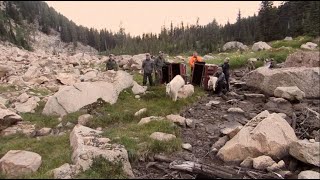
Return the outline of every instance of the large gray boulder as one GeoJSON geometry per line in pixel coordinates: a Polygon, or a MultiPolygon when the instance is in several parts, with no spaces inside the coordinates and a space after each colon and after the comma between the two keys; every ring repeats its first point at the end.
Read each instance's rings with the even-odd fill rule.
{"type": "Polygon", "coordinates": [[[240,162],[244,160],[248,157],[254,158],[263,155],[267,155],[271,157],[276,159],[280,159],[285,156],[289,154],[289,144],[297,140],[294,130],[290,126],[285,119],[284,119],[279,115],[275,113],[271,114],[267,111],[263,111],[255,117],[248,122],[237,134],[220,149],[217,155],[221,159],[226,162],[240,162]]]}
{"type": "Polygon", "coordinates": [[[223,52],[224,51],[235,49],[247,50],[248,48],[247,46],[240,42],[234,41],[230,41],[232,42],[228,42],[225,44],[224,45],[222,48],[223,52]]]}
{"type": "Polygon", "coordinates": [[[254,51],[258,51],[271,49],[271,45],[270,47],[266,42],[259,41],[259,42],[254,43],[252,47],[253,52],[254,51]]]}
{"type": "Polygon", "coordinates": [[[123,90],[132,86],[133,80],[132,76],[125,72],[121,71],[117,71],[115,77],[109,82],[98,81],[96,82],[83,82],[77,83],[71,86],[62,87],[59,91],[49,98],[43,110],[43,114],[50,115],[58,115],[63,116],[69,113],[77,111],[81,108],[87,105],[96,102],[100,98],[109,103],[112,104],[116,103],[119,94],[123,90]]]}
{"type": "Polygon", "coordinates": [[[306,98],[320,98],[320,84],[319,80],[320,76],[320,68],[308,68],[304,67],[296,68],[288,68],[270,69],[266,67],[261,67],[245,75],[243,78],[245,81],[247,86],[256,88],[260,90],[269,95],[273,95],[274,91],[277,87],[283,87],[296,86],[306,94],[306,98]]]}
{"type": "Polygon", "coordinates": [[[290,144],[290,155],[291,155],[297,159],[305,163],[311,164],[316,166],[320,167],[320,143],[318,142],[310,142],[307,140],[298,140],[290,144]]]}
{"type": "Polygon", "coordinates": [[[302,91],[296,86],[293,86],[289,87],[277,87],[274,92],[274,96],[277,97],[283,98],[288,100],[291,101],[297,100],[300,101],[305,97],[305,93],[302,91]]]}
{"type": "Polygon", "coordinates": [[[316,49],[318,45],[314,43],[310,42],[305,43],[307,44],[302,44],[300,48],[302,49],[311,50],[315,50],[316,49]]]}
{"type": "Polygon", "coordinates": [[[298,174],[298,179],[320,179],[320,173],[318,172],[313,171],[309,170],[305,171],[303,171],[298,174]]]}
{"type": "Polygon", "coordinates": [[[320,67],[320,53],[317,51],[298,51],[288,56],[284,64],[284,67],[320,67]]]}
{"type": "Polygon", "coordinates": [[[29,98],[26,102],[22,103],[15,103],[15,108],[18,112],[23,113],[35,112],[34,111],[35,109],[38,105],[39,100],[40,102],[40,98],[38,97],[33,97],[29,98]]]}
{"type": "Polygon", "coordinates": [[[0,160],[0,172],[9,176],[14,177],[25,175],[34,172],[36,172],[40,166],[42,162],[41,156],[38,154],[33,152],[20,150],[11,150],[5,154],[0,160]]]}

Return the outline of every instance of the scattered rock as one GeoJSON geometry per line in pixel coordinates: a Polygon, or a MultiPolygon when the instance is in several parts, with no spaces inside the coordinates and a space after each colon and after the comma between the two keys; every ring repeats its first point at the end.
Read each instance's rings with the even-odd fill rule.
{"type": "Polygon", "coordinates": [[[152,121],[164,120],[164,118],[163,117],[151,116],[152,117],[148,117],[142,118],[138,124],[138,125],[142,125],[148,123],[152,121]]]}
{"type": "Polygon", "coordinates": [[[0,170],[2,173],[12,177],[15,177],[25,175],[34,172],[36,172],[40,166],[42,162],[41,156],[38,154],[33,152],[20,150],[9,150],[0,160],[0,170]]]}
{"type": "Polygon", "coordinates": [[[136,95],[135,97],[136,99],[140,99],[140,95],[136,95]]]}
{"type": "Polygon", "coordinates": [[[21,103],[22,103],[26,102],[29,98],[30,96],[26,93],[22,93],[18,98],[17,96],[17,100],[21,103]]]}
{"type": "Polygon", "coordinates": [[[258,51],[271,49],[271,45],[270,47],[266,42],[259,41],[259,42],[254,43],[252,47],[253,52],[254,51],[258,51]]]}
{"type": "Polygon", "coordinates": [[[134,114],[134,116],[139,116],[147,112],[147,108],[142,108],[144,109],[141,109],[134,114]]]}
{"type": "Polygon", "coordinates": [[[31,124],[31,122],[25,121],[20,121],[22,122],[18,122],[17,124],[7,128],[2,131],[1,133],[3,136],[7,136],[20,133],[25,135],[27,136],[34,137],[32,136],[36,135],[36,129],[34,124],[31,124]]]}
{"type": "Polygon", "coordinates": [[[300,101],[305,97],[305,93],[302,91],[296,86],[291,86],[293,87],[277,87],[274,92],[274,96],[277,97],[283,98],[288,100],[291,101],[297,100],[300,101]]]}
{"type": "Polygon", "coordinates": [[[275,162],[271,157],[263,155],[253,159],[253,167],[256,169],[261,170],[265,170],[268,168],[266,167],[272,166],[275,162]]]}
{"type": "Polygon", "coordinates": [[[209,101],[206,105],[207,107],[211,107],[213,105],[219,105],[220,103],[220,101],[218,101],[212,100],[214,101],[209,101]]]}
{"type": "Polygon", "coordinates": [[[247,157],[240,165],[240,167],[248,168],[252,168],[253,166],[253,158],[249,157],[247,157]]]}
{"type": "Polygon", "coordinates": [[[315,50],[316,49],[318,45],[314,43],[310,42],[305,43],[307,44],[302,44],[300,48],[302,49],[311,50],[315,50]]]}
{"type": "Polygon", "coordinates": [[[78,117],[78,124],[85,126],[87,126],[89,122],[93,119],[93,116],[89,114],[85,114],[78,117]]]}
{"type": "Polygon", "coordinates": [[[195,128],[195,125],[194,120],[190,119],[186,119],[186,121],[185,119],[187,127],[191,128],[195,128]]]}
{"type": "Polygon", "coordinates": [[[298,174],[298,179],[320,179],[320,173],[318,172],[313,171],[309,170],[305,171],[303,171],[298,174]]]}
{"type": "Polygon", "coordinates": [[[8,127],[13,124],[17,123],[18,121],[22,121],[22,117],[18,115],[10,110],[6,109],[1,109],[0,107],[0,130],[4,129],[4,128],[8,127]]]}
{"type": "Polygon", "coordinates": [[[38,130],[36,134],[38,135],[36,136],[46,136],[50,134],[52,130],[51,128],[43,128],[39,130],[38,130]]]}
{"type": "Polygon", "coordinates": [[[224,123],[225,128],[221,129],[220,132],[225,135],[228,135],[230,138],[231,140],[243,127],[240,123],[236,122],[226,122],[228,123],[224,123]]]}
{"type": "Polygon", "coordinates": [[[320,56],[319,52],[315,51],[298,51],[294,53],[289,55],[286,60],[284,64],[284,67],[319,67],[320,62],[319,57],[320,56]]]}
{"type": "Polygon", "coordinates": [[[244,111],[240,108],[230,108],[226,111],[229,113],[235,113],[244,114],[244,111]]]}
{"type": "Polygon", "coordinates": [[[254,101],[255,102],[265,102],[266,98],[264,94],[244,94],[245,99],[254,101]]]}
{"type": "Polygon", "coordinates": [[[282,160],[277,163],[274,163],[274,164],[268,167],[267,166],[267,170],[271,172],[280,170],[281,169],[285,167],[285,162],[282,160]]]}
{"type": "Polygon", "coordinates": [[[78,171],[75,165],[71,165],[67,163],[64,164],[58,168],[52,170],[54,178],[55,179],[72,179],[77,173],[78,175],[78,171]]]}
{"type": "Polygon", "coordinates": [[[219,140],[212,145],[211,150],[213,151],[217,151],[222,147],[228,142],[230,138],[228,136],[224,136],[220,138],[219,139],[219,140]]]}
{"type": "Polygon", "coordinates": [[[224,45],[222,48],[223,52],[224,51],[235,49],[248,50],[248,47],[242,43],[240,42],[234,41],[230,41],[232,42],[228,42],[225,44],[224,45]]]}
{"type": "Polygon", "coordinates": [[[29,98],[26,102],[22,103],[15,103],[15,108],[18,112],[23,113],[34,112],[34,111],[38,105],[38,103],[40,100],[40,98],[38,97],[33,97],[29,98]]]}
{"type": "Polygon", "coordinates": [[[167,115],[166,118],[170,121],[175,123],[181,126],[186,127],[186,118],[183,117],[179,115],[170,114],[172,115],[167,115]]]}
{"type": "Polygon", "coordinates": [[[150,137],[152,139],[160,141],[169,141],[175,139],[176,137],[175,135],[163,133],[161,132],[155,132],[151,134],[150,137]]]}
{"type": "Polygon", "coordinates": [[[288,41],[292,41],[294,39],[291,37],[285,37],[285,39],[283,40],[288,41]]]}
{"type": "Polygon", "coordinates": [[[137,82],[133,82],[133,85],[132,90],[133,94],[137,95],[138,94],[144,94],[146,92],[147,88],[147,86],[140,86],[137,82]]]}
{"type": "Polygon", "coordinates": [[[270,97],[268,102],[265,105],[265,109],[266,109],[270,111],[280,113],[284,113],[289,116],[291,116],[293,111],[293,109],[292,104],[288,101],[282,98],[278,98],[270,97]]]}
{"type": "Polygon", "coordinates": [[[298,140],[290,144],[290,149],[289,151],[290,155],[291,155],[297,159],[305,163],[311,164],[316,166],[320,167],[320,142],[318,142],[312,143],[307,140],[298,140]]]}
{"type": "Polygon", "coordinates": [[[182,144],[182,148],[189,151],[192,151],[192,145],[188,143],[184,143],[186,144],[182,144]]]}

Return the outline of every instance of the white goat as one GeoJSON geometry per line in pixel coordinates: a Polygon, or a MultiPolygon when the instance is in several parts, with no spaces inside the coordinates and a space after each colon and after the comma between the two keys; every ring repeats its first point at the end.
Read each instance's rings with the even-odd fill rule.
{"type": "Polygon", "coordinates": [[[166,94],[170,96],[169,97],[173,99],[173,101],[176,101],[177,100],[178,92],[185,84],[185,82],[183,78],[182,79],[181,75],[176,75],[166,86],[166,94]]]}
{"type": "Polygon", "coordinates": [[[209,76],[210,80],[209,78],[208,85],[208,89],[213,89],[211,90],[215,91],[216,83],[218,79],[217,77],[213,76],[209,76]]]}

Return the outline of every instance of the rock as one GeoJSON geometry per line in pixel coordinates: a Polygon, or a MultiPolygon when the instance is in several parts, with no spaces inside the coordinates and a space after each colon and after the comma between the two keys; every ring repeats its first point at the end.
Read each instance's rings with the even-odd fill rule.
{"type": "Polygon", "coordinates": [[[66,85],[72,85],[76,83],[77,82],[77,78],[75,74],[65,73],[59,73],[56,77],[56,78],[61,84],[66,85]]]}
{"type": "Polygon", "coordinates": [[[245,93],[244,96],[246,100],[250,100],[256,102],[265,102],[266,98],[264,94],[252,94],[254,93],[248,94],[250,93],[245,93]]]}
{"type": "Polygon", "coordinates": [[[172,114],[171,115],[167,115],[166,117],[168,120],[181,126],[186,127],[186,118],[185,118],[181,116],[176,114],[177,115],[172,114]]]}
{"type": "Polygon", "coordinates": [[[268,168],[266,167],[272,166],[275,162],[271,157],[263,155],[253,159],[253,167],[256,169],[261,170],[265,170],[268,168]]]}
{"type": "Polygon", "coordinates": [[[92,80],[97,77],[97,75],[98,71],[94,70],[93,70],[91,71],[90,71],[81,76],[80,75],[80,79],[83,79],[84,83],[85,82],[92,80]]]}
{"type": "Polygon", "coordinates": [[[4,105],[8,104],[9,100],[4,98],[0,96],[0,104],[4,105]]]}
{"type": "Polygon", "coordinates": [[[318,142],[312,143],[307,140],[298,140],[290,144],[290,149],[289,151],[290,155],[291,155],[297,159],[305,163],[314,165],[318,167],[320,167],[320,142],[318,142]]]}
{"type": "Polygon", "coordinates": [[[67,163],[64,164],[58,168],[52,170],[54,179],[71,179],[76,175],[78,170],[77,169],[75,165],[71,165],[67,163]]]}
{"type": "Polygon", "coordinates": [[[7,67],[9,66],[4,66],[0,65],[0,78],[5,77],[7,73],[11,71],[11,68],[7,67]]]}
{"type": "Polygon", "coordinates": [[[226,111],[229,113],[235,113],[244,114],[244,111],[240,108],[230,108],[226,111]]]}
{"type": "Polygon", "coordinates": [[[268,102],[265,105],[265,109],[270,111],[280,113],[284,113],[289,116],[291,116],[293,111],[293,108],[291,103],[286,100],[282,98],[278,98],[270,97],[268,102]]]}
{"type": "Polygon", "coordinates": [[[230,139],[228,136],[224,136],[220,138],[219,137],[218,141],[217,141],[212,145],[211,150],[215,150],[214,149],[217,151],[218,150],[226,144],[230,139]]]}
{"type": "Polygon", "coordinates": [[[274,91],[277,87],[284,87],[297,86],[301,91],[305,92],[306,98],[320,98],[320,85],[319,81],[320,75],[320,68],[307,68],[303,67],[297,68],[285,68],[271,69],[271,70],[266,67],[261,67],[251,72],[244,77],[243,77],[246,82],[248,86],[253,87],[259,89],[265,93],[269,95],[273,95],[274,91]],[[277,81],[274,80],[277,79],[277,81]]]}
{"type": "Polygon", "coordinates": [[[192,145],[188,143],[184,143],[183,145],[182,143],[182,148],[189,151],[192,151],[192,145]]]}
{"type": "Polygon", "coordinates": [[[121,162],[123,166],[123,171],[130,177],[134,177],[130,163],[128,158],[128,154],[126,150],[122,145],[114,144],[110,144],[110,139],[101,137],[102,131],[98,131],[81,125],[77,124],[74,128],[70,134],[70,142],[72,149],[72,161],[76,167],[80,167],[84,171],[88,170],[93,162],[93,158],[101,156],[112,163],[115,162],[121,162]]]}
{"type": "Polygon", "coordinates": [[[35,125],[30,123],[31,122],[23,121],[22,122],[18,122],[17,124],[7,128],[2,131],[1,134],[3,136],[7,136],[20,133],[25,135],[27,136],[34,137],[32,136],[36,135],[36,130],[35,125]]]}
{"type": "Polygon", "coordinates": [[[18,98],[17,96],[17,100],[21,103],[22,103],[26,102],[29,98],[30,96],[26,93],[22,93],[18,98]]]}
{"type": "Polygon", "coordinates": [[[142,125],[148,123],[152,121],[164,120],[164,118],[163,117],[151,116],[152,117],[148,117],[142,118],[138,124],[138,125],[142,125]]]}
{"type": "Polygon", "coordinates": [[[275,113],[271,114],[267,111],[263,111],[255,117],[248,122],[236,135],[221,148],[217,155],[221,159],[226,162],[240,162],[248,157],[252,157],[254,158],[263,155],[267,155],[273,158],[280,159],[285,156],[289,154],[289,144],[297,140],[297,138],[294,131],[291,127],[287,122],[287,121],[275,113]]]}
{"type": "Polygon", "coordinates": [[[232,42],[228,42],[225,44],[224,45],[222,48],[223,51],[235,49],[247,50],[248,48],[247,46],[240,42],[234,41],[230,41],[232,42]]]}
{"type": "Polygon", "coordinates": [[[176,137],[175,135],[163,133],[161,132],[155,132],[151,134],[150,137],[151,139],[159,141],[169,141],[175,139],[176,137]]]}
{"type": "Polygon", "coordinates": [[[214,59],[214,57],[209,55],[205,55],[203,58],[204,61],[210,60],[214,59]]]}
{"type": "Polygon", "coordinates": [[[303,44],[299,47],[302,49],[311,50],[315,50],[316,49],[318,45],[314,43],[310,42],[305,43],[307,44],[303,44]]]}
{"type": "Polygon", "coordinates": [[[311,143],[315,143],[316,142],[315,139],[309,139],[310,144],[311,143]]]}
{"type": "Polygon", "coordinates": [[[36,172],[40,166],[42,162],[42,159],[40,155],[36,153],[28,151],[18,150],[9,150],[0,160],[0,170],[2,173],[12,177],[15,177],[25,175],[34,172],[36,172]]]}
{"type": "Polygon", "coordinates": [[[178,98],[186,98],[192,96],[194,92],[194,86],[190,84],[186,84],[188,85],[184,85],[178,92],[178,98]]]}
{"type": "Polygon", "coordinates": [[[78,124],[82,125],[83,126],[87,126],[89,122],[93,119],[93,116],[89,114],[85,114],[78,117],[78,124]]]}
{"type": "Polygon", "coordinates": [[[134,116],[139,116],[147,112],[147,108],[142,108],[144,109],[141,109],[134,114],[134,116]]]}
{"type": "Polygon", "coordinates": [[[133,80],[132,76],[125,72],[121,71],[116,71],[115,77],[112,77],[112,83],[99,81],[95,82],[83,82],[77,83],[71,86],[62,87],[59,91],[49,98],[43,110],[43,114],[48,115],[58,115],[63,116],[69,113],[77,111],[81,108],[87,105],[91,104],[95,102],[100,98],[106,102],[113,104],[117,101],[118,96],[122,90],[132,86],[133,80]]]}
{"type": "Polygon", "coordinates": [[[135,99],[140,99],[140,97],[141,96],[137,95],[136,94],[135,99]]]}
{"type": "Polygon", "coordinates": [[[320,179],[320,173],[318,172],[313,171],[309,170],[305,171],[303,171],[298,174],[298,179],[320,179]]]}
{"type": "Polygon", "coordinates": [[[233,122],[238,122],[242,124],[245,124],[247,121],[246,116],[245,118],[244,111],[240,108],[230,108],[226,111],[228,112],[226,116],[223,118],[226,118],[228,121],[233,122]]]}
{"type": "Polygon", "coordinates": [[[268,171],[270,172],[277,171],[285,167],[285,162],[282,160],[277,163],[274,163],[274,164],[268,167],[267,168],[268,171]]]}
{"type": "Polygon", "coordinates": [[[15,103],[15,108],[18,112],[23,113],[33,112],[36,108],[38,105],[39,100],[40,102],[40,98],[38,97],[33,97],[29,98],[26,102],[21,104],[22,103],[15,103]]]}
{"type": "Polygon", "coordinates": [[[249,157],[248,157],[244,160],[243,161],[240,165],[240,167],[247,168],[252,168],[253,166],[253,158],[249,157]]]}
{"type": "Polygon", "coordinates": [[[319,52],[315,51],[298,51],[294,53],[289,55],[286,60],[284,64],[284,66],[285,68],[290,67],[319,67],[320,63],[319,56],[320,56],[319,52]]]}
{"type": "Polygon", "coordinates": [[[30,66],[27,71],[23,76],[24,77],[22,77],[24,81],[29,81],[38,77],[41,74],[40,69],[42,69],[36,66],[30,66]]]}
{"type": "Polygon", "coordinates": [[[1,109],[0,107],[0,130],[1,130],[10,126],[18,122],[18,121],[22,121],[22,117],[11,111],[7,109],[1,109]]]}
{"type": "Polygon", "coordinates": [[[42,84],[50,81],[49,80],[48,78],[44,76],[39,76],[41,77],[32,80],[32,82],[34,82],[38,84],[42,84]]]}
{"type": "Polygon", "coordinates": [[[259,42],[254,43],[252,47],[252,50],[255,51],[266,50],[271,49],[271,45],[270,47],[266,42],[259,41],[259,42]]]}
{"type": "Polygon", "coordinates": [[[185,120],[186,122],[187,127],[191,128],[195,128],[195,124],[193,120],[191,119],[187,119],[185,120]]]}
{"type": "Polygon", "coordinates": [[[207,107],[211,107],[213,105],[219,105],[220,103],[220,101],[216,101],[212,100],[214,101],[209,101],[206,105],[207,107]]]}
{"type": "Polygon", "coordinates": [[[69,128],[73,128],[75,125],[75,124],[68,122],[67,122],[65,126],[69,128]]]}
{"type": "Polygon", "coordinates": [[[228,123],[224,123],[225,128],[221,129],[220,132],[225,135],[228,135],[230,138],[231,140],[243,127],[240,123],[236,122],[226,122],[228,123]]]}
{"type": "Polygon", "coordinates": [[[52,130],[51,128],[43,128],[39,130],[38,130],[36,134],[38,135],[36,136],[46,136],[50,134],[52,130]]]}
{"type": "Polygon", "coordinates": [[[302,91],[296,86],[291,86],[293,87],[277,87],[274,92],[274,96],[277,97],[283,98],[288,100],[291,101],[297,100],[300,101],[305,97],[305,93],[302,91]]]}
{"type": "Polygon", "coordinates": [[[288,41],[292,41],[294,39],[291,37],[285,37],[285,39],[283,40],[288,41]]]}
{"type": "Polygon", "coordinates": [[[133,82],[133,85],[132,90],[133,94],[137,95],[138,94],[144,94],[146,92],[147,88],[147,86],[140,86],[137,82],[133,82]]]}

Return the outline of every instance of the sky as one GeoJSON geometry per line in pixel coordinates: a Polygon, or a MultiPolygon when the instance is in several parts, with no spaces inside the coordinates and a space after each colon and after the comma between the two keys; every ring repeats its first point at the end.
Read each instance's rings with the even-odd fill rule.
{"type": "MultiPolygon", "coordinates": [[[[214,19],[220,24],[224,25],[228,21],[233,24],[236,20],[239,9],[240,9],[242,17],[252,16],[258,13],[261,1],[148,1],[67,1],[46,1],[50,7],[52,7],[58,12],[62,14],[77,24],[90,28],[92,27],[99,30],[105,28],[113,32],[117,32],[122,27],[124,28],[126,33],[129,33],[134,36],[152,32],[153,33],[160,33],[162,26],[170,27],[170,23],[172,22],[174,26],[180,24],[183,20],[184,25],[191,24],[196,24],[197,18],[199,18],[199,25],[206,25],[214,19]]],[[[277,6],[282,2],[280,1],[274,1],[274,5],[277,6]]]]}

